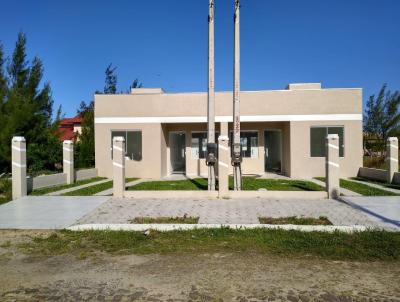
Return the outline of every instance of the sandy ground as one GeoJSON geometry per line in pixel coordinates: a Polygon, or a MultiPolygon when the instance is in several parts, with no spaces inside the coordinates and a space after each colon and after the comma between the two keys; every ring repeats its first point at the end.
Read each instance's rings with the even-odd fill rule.
{"type": "Polygon", "coordinates": [[[400,263],[371,262],[367,263],[302,259],[291,259],[254,254],[229,254],[171,255],[165,256],[157,255],[137,256],[139,255],[115,256],[101,254],[81,260],[69,255],[50,257],[34,257],[23,254],[14,247],[6,244],[10,239],[14,243],[29,240],[27,235],[39,235],[44,232],[16,231],[0,231],[0,301],[400,301],[400,263]]]}

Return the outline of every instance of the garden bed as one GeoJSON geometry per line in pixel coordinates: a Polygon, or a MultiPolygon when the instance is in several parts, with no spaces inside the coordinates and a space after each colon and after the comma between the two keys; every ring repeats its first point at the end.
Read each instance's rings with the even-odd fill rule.
{"type": "Polygon", "coordinates": [[[326,217],[324,216],[320,216],[319,218],[305,217],[300,217],[293,216],[289,217],[282,217],[278,218],[266,217],[259,217],[259,220],[261,224],[283,225],[283,224],[304,225],[333,225],[331,221],[326,217]]]}
{"type": "Polygon", "coordinates": [[[136,217],[128,222],[135,224],[197,224],[199,220],[199,217],[192,217],[184,215],[183,217],[154,217],[156,218],[150,217],[136,217]]]}

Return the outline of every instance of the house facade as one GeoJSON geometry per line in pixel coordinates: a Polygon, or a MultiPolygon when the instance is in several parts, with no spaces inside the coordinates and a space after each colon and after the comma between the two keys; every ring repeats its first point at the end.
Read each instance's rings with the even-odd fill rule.
{"type": "MultiPolygon", "coordinates": [[[[242,166],[243,174],[262,174],[266,172],[279,173],[296,178],[308,178],[325,175],[325,139],[328,134],[338,134],[340,139],[340,167],[341,177],[356,176],[362,164],[362,90],[357,88],[322,89],[320,83],[307,83],[305,84],[290,84],[285,90],[253,91],[242,91],[240,95],[241,101],[241,139],[243,162],[242,166]]],[[[176,173],[182,173],[190,177],[207,176],[207,167],[205,163],[207,136],[207,93],[166,93],[161,89],[138,88],[132,90],[132,94],[104,95],[95,95],[95,139],[96,167],[100,176],[111,177],[113,172],[112,157],[112,137],[123,136],[126,142],[126,177],[159,178],[176,173]]],[[[215,97],[216,125],[216,137],[220,134],[220,123],[228,123],[229,138],[232,130],[232,92],[217,92],[215,97]]]]}
{"type": "Polygon", "coordinates": [[[82,116],[78,115],[72,118],[65,118],[61,119],[59,123],[59,127],[56,133],[60,140],[61,141],[69,140],[76,141],[78,140],[78,134],[80,134],[82,130],[81,123],[82,125],[82,116]]]}

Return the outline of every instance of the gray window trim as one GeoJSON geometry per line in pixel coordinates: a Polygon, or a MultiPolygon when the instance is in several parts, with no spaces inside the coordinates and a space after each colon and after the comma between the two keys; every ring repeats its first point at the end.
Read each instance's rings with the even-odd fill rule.
{"type": "Polygon", "coordinates": [[[346,155],[346,151],[345,132],[345,126],[343,125],[313,125],[311,126],[310,127],[310,141],[309,146],[310,148],[309,153],[309,157],[312,158],[325,158],[322,156],[311,156],[311,129],[314,128],[343,128],[343,156],[339,156],[339,158],[344,158],[346,155]]]}
{"type": "Polygon", "coordinates": [[[111,145],[110,149],[111,155],[111,160],[113,157],[113,147],[112,136],[112,132],[125,132],[125,156],[127,160],[132,161],[142,161],[143,157],[143,134],[141,129],[111,129],[110,131],[111,145]],[[127,132],[139,132],[141,135],[140,157],[140,159],[131,159],[131,158],[127,156],[127,132]]]}

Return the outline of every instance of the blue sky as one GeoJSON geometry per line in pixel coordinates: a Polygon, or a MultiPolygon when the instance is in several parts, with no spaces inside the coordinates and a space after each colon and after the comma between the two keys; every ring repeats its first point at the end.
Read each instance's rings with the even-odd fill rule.
{"type": "MultiPolygon", "coordinates": [[[[22,30],[27,34],[29,58],[37,55],[43,60],[45,69],[45,80],[51,82],[56,107],[61,103],[67,116],[75,114],[80,102],[91,100],[96,89],[102,89],[104,85],[104,70],[110,62],[117,67],[119,90],[126,90],[134,78],[139,78],[145,87],[161,87],[170,92],[189,91],[207,91],[207,22],[208,0],[142,0],[112,1],[88,0],[82,1],[2,0],[0,16],[0,39],[7,54],[11,54],[18,32],[22,30]]],[[[387,83],[392,90],[400,89],[400,0],[242,0],[241,17],[241,90],[281,89],[294,82],[322,82],[323,87],[360,87],[364,89],[364,100],[371,94],[377,92],[383,83],[387,83]]],[[[233,0],[216,0],[216,90],[232,90],[233,0]]]]}

